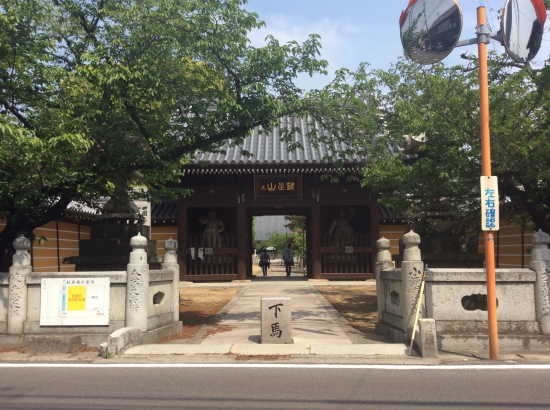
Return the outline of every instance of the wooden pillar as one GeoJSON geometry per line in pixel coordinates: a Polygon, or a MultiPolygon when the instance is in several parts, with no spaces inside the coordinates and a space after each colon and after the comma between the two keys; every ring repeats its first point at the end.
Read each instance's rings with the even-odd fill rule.
{"type": "Polygon", "coordinates": [[[177,224],[178,230],[178,248],[177,252],[178,256],[178,262],[180,270],[180,281],[184,281],[186,276],[187,270],[186,261],[187,263],[187,235],[188,231],[187,222],[187,206],[182,202],[184,201],[179,201],[178,204],[177,224]]]}
{"type": "Polygon", "coordinates": [[[370,258],[370,271],[375,277],[376,255],[376,243],[380,237],[380,225],[379,206],[378,202],[376,198],[370,200],[370,232],[369,236],[370,258]]]}
{"type": "Polygon", "coordinates": [[[321,228],[321,222],[320,207],[318,203],[316,203],[312,206],[311,213],[311,258],[312,260],[310,266],[312,266],[312,279],[321,279],[322,266],[321,265],[321,237],[322,233],[321,228]]]}
{"type": "Polygon", "coordinates": [[[241,202],[237,206],[237,280],[246,280],[246,265],[248,250],[246,211],[245,204],[241,202]]]}

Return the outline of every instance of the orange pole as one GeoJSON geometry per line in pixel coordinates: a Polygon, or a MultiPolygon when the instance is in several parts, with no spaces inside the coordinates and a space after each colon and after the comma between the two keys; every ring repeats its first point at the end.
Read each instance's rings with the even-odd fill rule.
{"type": "MultiPolygon", "coordinates": [[[[487,68],[487,44],[482,42],[478,41],[479,79],[480,111],[481,143],[482,167],[482,176],[491,176],[490,138],[489,119],[488,69],[487,68]]],[[[485,261],[486,275],[487,297],[489,352],[490,359],[497,360],[499,356],[498,349],[498,334],[497,315],[496,292],[494,239],[492,232],[485,230],[485,261]]],[[[486,26],[486,15],[484,6],[477,8],[477,22],[478,26],[486,26]]]]}

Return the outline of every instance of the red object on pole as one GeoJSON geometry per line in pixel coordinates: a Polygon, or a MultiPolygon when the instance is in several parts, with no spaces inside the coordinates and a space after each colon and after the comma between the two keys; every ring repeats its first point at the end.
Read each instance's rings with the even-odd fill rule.
{"type": "MultiPolygon", "coordinates": [[[[486,231],[484,237],[487,298],[489,349],[490,359],[495,360],[499,359],[498,346],[498,331],[496,293],[494,238],[492,232],[486,231]]],[[[489,121],[489,105],[488,82],[487,55],[487,44],[483,42],[478,41],[479,81],[480,109],[481,145],[482,167],[482,176],[491,176],[490,136],[489,121]]],[[[478,26],[486,27],[486,15],[484,6],[477,8],[477,22],[478,26]]]]}

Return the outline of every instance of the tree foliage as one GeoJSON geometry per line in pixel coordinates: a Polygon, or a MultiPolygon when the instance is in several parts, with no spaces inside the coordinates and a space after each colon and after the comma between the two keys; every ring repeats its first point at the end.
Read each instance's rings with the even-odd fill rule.
{"type": "MultiPolygon", "coordinates": [[[[449,200],[463,223],[480,222],[479,209],[480,205],[479,182],[481,171],[478,78],[476,58],[470,58],[469,65],[450,67],[439,64],[427,67],[401,60],[388,71],[377,71],[370,74],[379,81],[382,91],[378,100],[385,126],[383,139],[388,149],[372,160],[364,173],[364,185],[380,192],[384,201],[390,205],[413,214],[443,199],[449,200]],[[418,135],[425,132],[427,140],[421,150],[419,159],[412,165],[406,165],[397,147],[402,146],[403,135],[418,135]]],[[[489,64],[489,84],[492,175],[498,176],[501,208],[501,216],[524,225],[529,223],[550,233],[550,140],[549,136],[550,82],[550,65],[537,72],[529,67],[517,68],[507,57],[492,55],[489,64]]]]}
{"type": "Polygon", "coordinates": [[[281,253],[287,245],[288,241],[292,241],[294,234],[286,235],[275,231],[267,233],[267,239],[263,240],[257,241],[256,248],[261,249],[264,247],[273,247],[276,249],[277,253],[281,253]]]}
{"type": "MultiPolygon", "coordinates": [[[[357,124],[370,122],[362,96],[372,83],[362,82],[362,88],[350,87],[350,79],[365,74],[342,71],[331,85],[322,90],[305,93],[293,83],[299,73],[324,73],[327,63],[319,58],[320,44],[318,35],[311,35],[302,45],[294,41],[283,44],[269,36],[264,47],[252,47],[247,37],[249,31],[263,25],[256,14],[244,11],[241,0],[0,0],[0,218],[7,220],[7,226],[0,234],[0,260],[17,234],[31,235],[33,229],[59,216],[71,201],[92,205],[99,196],[116,196],[132,183],[146,186],[149,197],[185,194],[179,187],[180,168],[197,150],[216,151],[227,141],[237,145],[256,125],[270,130],[279,117],[310,115],[335,138],[345,141],[366,137],[366,128],[357,124]]],[[[327,140],[327,135],[312,130],[311,138],[318,141],[327,140]]],[[[290,128],[284,138],[288,139],[295,130],[290,128]]]]}

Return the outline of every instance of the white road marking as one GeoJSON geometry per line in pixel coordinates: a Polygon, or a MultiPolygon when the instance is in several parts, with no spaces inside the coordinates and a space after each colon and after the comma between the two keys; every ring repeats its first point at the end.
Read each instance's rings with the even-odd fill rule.
{"type": "Polygon", "coordinates": [[[550,364],[517,364],[512,365],[508,364],[478,365],[346,365],[314,364],[310,365],[306,364],[265,364],[260,363],[256,364],[141,364],[137,363],[117,364],[98,364],[44,363],[0,363],[0,368],[93,368],[97,369],[106,368],[270,368],[301,369],[366,369],[389,370],[521,370],[525,369],[532,370],[550,370],[550,364]]]}

